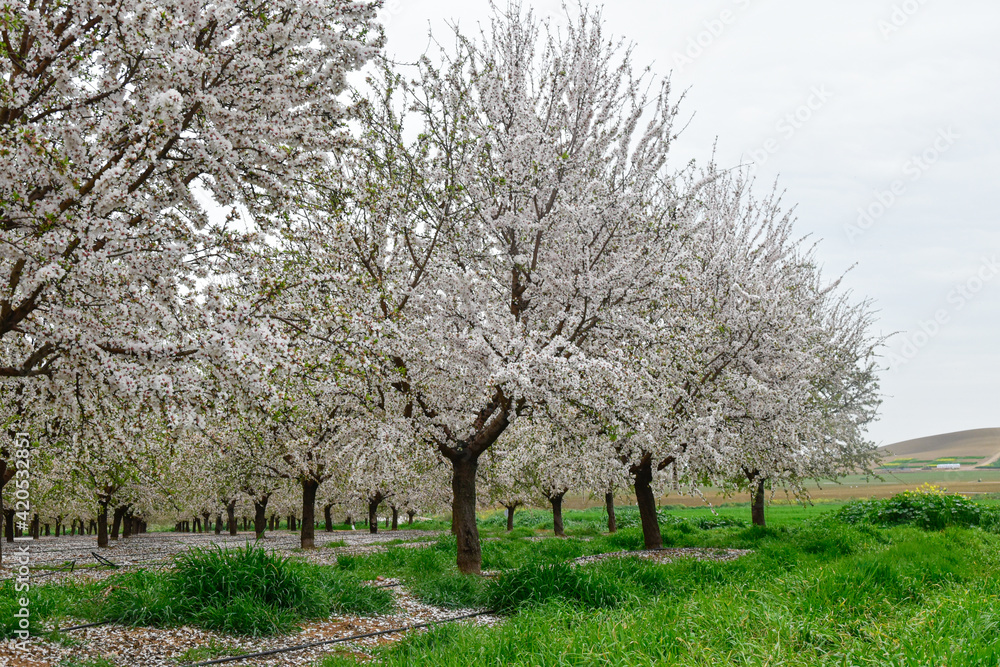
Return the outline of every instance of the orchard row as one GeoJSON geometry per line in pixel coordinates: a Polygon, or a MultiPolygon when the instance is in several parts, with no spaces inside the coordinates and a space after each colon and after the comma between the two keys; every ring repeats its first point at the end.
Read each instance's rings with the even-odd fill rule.
{"type": "Polygon", "coordinates": [[[768,487],[801,492],[805,481],[870,467],[875,450],[863,433],[879,402],[872,309],[820,275],[812,245],[794,236],[791,211],[776,194],[756,195],[744,170],[675,160],[670,151],[683,122],[668,81],[632,65],[630,47],[605,33],[599,11],[583,9],[557,32],[516,4],[499,10],[481,32],[452,34],[412,66],[385,60],[373,5],[339,0],[278,0],[257,6],[234,0],[63,0],[42,5],[14,0],[0,8],[7,47],[0,52],[0,387],[7,438],[0,462],[6,506],[61,524],[95,521],[102,546],[118,520],[170,522],[253,515],[259,531],[274,513],[298,515],[303,549],[313,547],[317,507],[362,517],[384,502],[400,513],[450,508],[460,571],[479,572],[481,561],[476,509],[546,500],[558,508],[564,493],[635,491],[647,548],[661,545],[654,497],[664,488],[693,493],[706,484],[753,493],[759,523],[768,487]],[[30,470],[15,464],[10,444],[23,431],[32,445],[30,470]]]}

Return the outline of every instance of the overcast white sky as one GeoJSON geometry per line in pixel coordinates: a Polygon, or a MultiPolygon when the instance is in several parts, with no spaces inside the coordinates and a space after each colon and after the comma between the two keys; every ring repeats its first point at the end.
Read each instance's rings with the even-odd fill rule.
{"type": "MultiPolygon", "coordinates": [[[[609,31],[635,42],[635,61],[673,79],[675,91],[688,90],[682,111],[694,118],[677,146],[678,158],[706,160],[717,138],[717,160],[722,167],[751,161],[763,190],[776,179],[788,202],[798,202],[798,232],[820,240],[818,255],[830,277],[854,267],[845,280],[855,293],[875,300],[882,333],[898,332],[886,348],[882,418],[869,431],[878,444],[951,431],[1000,426],[997,404],[1000,397],[1000,186],[1000,3],[995,0],[844,0],[829,2],[794,0],[715,0],[696,2],[619,0],[603,5],[609,31]]],[[[428,28],[443,36],[449,19],[471,30],[490,15],[488,0],[387,0],[382,14],[391,55],[410,62],[425,50],[428,28]]],[[[559,0],[524,2],[558,21],[563,16],[559,0]]]]}

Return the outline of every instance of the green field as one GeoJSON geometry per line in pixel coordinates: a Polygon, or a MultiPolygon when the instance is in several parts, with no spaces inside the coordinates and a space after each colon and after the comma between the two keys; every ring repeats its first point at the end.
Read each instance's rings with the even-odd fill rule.
{"type": "Polygon", "coordinates": [[[909,468],[929,466],[934,466],[941,464],[957,463],[963,465],[973,465],[985,459],[980,456],[961,456],[957,457],[944,457],[932,459],[907,458],[901,457],[885,463],[881,467],[886,469],[903,468],[909,468]]]}
{"type": "MultiPolygon", "coordinates": [[[[972,469],[958,470],[934,469],[900,473],[889,471],[880,474],[881,480],[871,476],[853,475],[846,476],[840,480],[842,488],[847,487],[863,489],[875,489],[887,485],[905,485],[913,488],[926,483],[947,486],[951,484],[995,484],[1000,483],[1000,469],[972,469]]],[[[835,487],[836,485],[824,483],[825,488],[835,487]]],[[[862,492],[860,496],[867,495],[862,492]]]]}

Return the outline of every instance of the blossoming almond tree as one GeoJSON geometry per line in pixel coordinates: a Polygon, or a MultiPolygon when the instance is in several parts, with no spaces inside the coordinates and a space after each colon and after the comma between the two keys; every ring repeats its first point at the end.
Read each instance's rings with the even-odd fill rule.
{"type": "Polygon", "coordinates": [[[816,306],[805,314],[813,323],[801,340],[809,355],[779,365],[765,387],[744,376],[731,384],[726,407],[726,428],[736,432],[738,445],[727,458],[725,467],[714,475],[718,487],[750,490],[752,498],[752,517],[754,525],[765,525],[765,484],[807,499],[806,480],[834,480],[852,472],[870,472],[879,459],[875,445],[865,437],[865,427],[874,419],[880,403],[876,356],[883,339],[871,334],[872,315],[869,303],[852,301],[851,295],[837,292],[836,285],[823,285],[810,255],[801,257],[801,270],[812,276],[816,306]],[[757,400],[746,395],[749,388],[757,400]]]}
{"type": "Polygon", "coordinates": [[[836,285],[822,286],[814,263],[791,233],[792,218],[775,196],[759,200],[750,194],[750,184],[739,175],[720,174],[701,189],[698,221],[685,232],[683,260],[678,263],[674,289],[668,282],[660,304],[663,314],[650,313],[650,322],[657,325],[631,345],[631,402],[617,406],[624,436],[617,451],[632,473],[647,548],[661,547],[654,488],[669,481],[693,491],[707,481],[735,480],[738,473],[756,485],[760,479],[779,476],[793,486],[799,478],[824,474],[870,456],[871,448],[859,435],[877,403],[872,365],[876,340],[869,334],[870,317],[867,304],[850,305],[849,297],[836,295],[836,285]],[[823,386],[842,387],[850,382],[858,400],[840,407],[831,395],[823,412],[816,391],[823,386]]]}
{"type": "Polygon", "coordinates": [[[176,361],[196,357],[221,363],[262,354],[275,347],[270,327],[245,326],[251,315],[248,303],[227,311],[201,290],[222,259],[240,251],[255,229],[209,220],[206,201],[255,213],[281,205],[288,184],[342,141],[340,96],[348,72],[361,66],[375,51],[379,37],[370,30],[375,4],[342,0],[279,0],[261,5],[235,0],[167,0],[155,4],[129,0],[12,0],[0,6],[0,377],[9,382],[52,379],[49,394],[72,404],[75,371],[86,367],[97,381],[135,398],[181,387],[187,380],[176,361]]]}
{"type": "Polygon", "coordinates": [[[464,572],[479,572],[481,557],[475,517],[477,462],[514,420],[544,404],[553,412],[579,392],[579,377],[597,373],[614,387],[617,352],[606,345],[617,326],[627,326],[670,261],[664,250],[672,225],[650,217],[655,211],[679,210],[680,204],[658,208],[649,202],[668,199],[685,184],[666,164],[676,110],[667,100],[668,86],[648,88],[650,81],[632,70],[627,49],[604,36],[599,13],[583,12],[563,34],[550,33],[530,14],[515,6],[495,16],[489,29],[475,39],[456,33],[454,52],[442,52],[440,67],[422,58],[412,83],[390,72],[371,78],[372,96],[361,117],[366,131],[349,181],[330,185],[346,197],[331,197],[327,217],[316,216],[334,238],[347,233],[354,262],[370,290],[370,317],[379,322],[379,340],[416,435],[452,464],[453,523],[458,539],[458,568],[464,572]],[[589,344],[601,332],[601,345],[589,344]]]}

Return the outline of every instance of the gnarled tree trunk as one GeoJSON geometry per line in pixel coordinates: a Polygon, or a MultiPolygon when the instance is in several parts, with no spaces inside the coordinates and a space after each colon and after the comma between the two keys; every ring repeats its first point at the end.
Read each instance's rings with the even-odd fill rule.
{"type": "Polygon", "coordinates": [[[478,456],[466,450],[458,451],[451,460],[453,467],[452,487],[453,493],[452,524],[457,540],[457,565],[460,572],[468,574],[481,574],[481,549],[476,518],[476,476],[478,465],[478,456]]]}
{"type": "Polygon", "coordinates": [[[554,534],[561,537],[565,537],[562,510],[562,504],[565,491],[559,493],[549,495],[548,498],[552,507],[553,517],[553,524],[554,534]]]}
{"type": "Polygon", "coordinates": [[[608,519],[608,529],[609,533],[615,533],[617,529],[614,501],[614,496],[613,492],[607,492],[605,495],[605,502],[608,519]]]}
{"type": "Polygon", "coordinates": [[[766,527],[765,514],[765,479],[758,479],[755,487],[752,491],[752,504],[751,508],[752,514],[752,522],[754,526],[766,527]]]}
{"type": "Polygon", "coordinates": [[[506,511],[506,531],[511,532],[514,527],[514,519],[516,508],[519,505],[515,503],[510,505],[505,505],[506,511]]]}
{"type": "Polygon", "coordinates": [[[97,535],[99,548],[106,548],[109,546],[108,533],[108,500],[99,501],[99,509],[97,517],[97,535]]]}
{"type": "Polygon", "coordinates": [[[332,513],[331,515],[332,504],[326,504],[324,507],[324,532],[332,532],[332,513]]]}
{"type": "Polygon", "coordinates": [[[227,523],[230,536],[238,536],[238,527],[235,515],[235,510],[236,500],[231,500],[226,504],[227,518],[227,523]]]}
{"type": "Polygon", "coordinates": [[[258,540],[265,538],[265,530],[267,526],[266,508],[269,501],[270,494],[265,494],[254,499],[254,510],[255,508],[254,522],[255,538],[258,540]]]}
{"type": "Polygon", "coordinates": [[[377,534],[378,530],[378,518],[377,513],[378,507],[384,498],[381,492],[377,492],[376,494],[368,499],[368,516],[369,532],[372,534],[377,534]]]}
{"type": "Polygon", "coordinates": [[[119,537],[119,532],[122,520],[128,507],[126,504],[115,508],[113,512],[113,522],[110,535],[110,539],[113,541],[117,541],[119,537]]]}
{"type": "MultiPolygon", "coordinates": [[[[8,466],[6,459],[0,459],[0,520],[4,520],[4,529],[5,535],[10,534],[8,541],[13,542],[13,510],[4,510],[2,499],[2,491],[7,482],[15,476],[16,471],[13,466],[8,466]]],[[[0,545],[0,563],[2,563],[2,545],[0,545]]]]}
{"type": "Polygon", "coordinates": [[[300,545],[302,549],[315,549],[315,503],[319,482],[311,478],[302,479],[302,506],[303,514],[301,524],[300,545]]]}
{"type": "Polygon", "coordinates": [[[650,457],[646,455],[638,465],[633,465],[631,471],[634,476],[634,486],[643,532],[645,549],[657,550],[662,549],[662,539],[656,509],[655,495],[652,488],[652,465],[650,457]]]}

